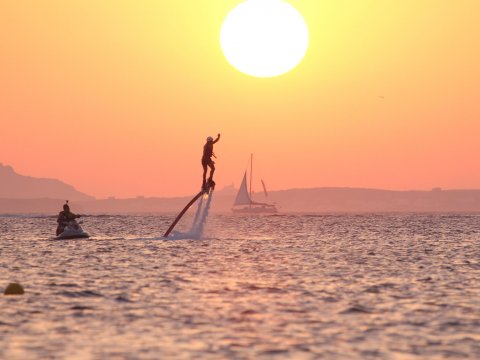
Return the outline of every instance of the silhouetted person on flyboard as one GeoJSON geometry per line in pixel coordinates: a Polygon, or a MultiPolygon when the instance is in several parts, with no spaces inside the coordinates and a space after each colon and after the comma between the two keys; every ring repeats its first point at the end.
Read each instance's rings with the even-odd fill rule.
{"type": "Polygon", "coordinates": [[[78,218],[82,216],[81,215],[77,215],[71,212],[68,203],[68,199],[66,203],[66,204],[63,205],[63,211],[60,212],[57,219],[58,226],[56,232],[57,236],[63,233],[65,229],[65,228],[69,223],[69,222],[78,218]]]}
{"type": "Polygon", "coordinates": [[[207,167],[210,167],[210,175],[208,179],[208,184],[211,186],[215,184],[213,181],[213,175],[215,171],[214,161],[212,160],[212,156],[216,158],[216,157],[213,151],[213,145],[218,142],[220,138],[220,133],[214,141],[210,135],[207,139],[207,141],[204,146],[202,160],[201,159],[203,170],[203,178],[202,189],[207,191],[207,181],[206,177],[207,171],[207,167]]]}

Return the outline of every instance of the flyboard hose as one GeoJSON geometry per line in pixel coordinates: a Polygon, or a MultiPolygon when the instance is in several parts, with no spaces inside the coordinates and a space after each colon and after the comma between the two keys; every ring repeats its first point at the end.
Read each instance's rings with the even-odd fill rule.
{"type": "Polygon", "coordinates": [[[175,227],[180,220],[187,211],[199,198],[205,194],[207,194],[210,196],[214,189],[214,183],[207,191],[203,190],[198,193],[184,208],[179,214],[174,221],[170,226],[166,232],[165,231],[164,237],[168,237],[171,232],[175,227]]]}

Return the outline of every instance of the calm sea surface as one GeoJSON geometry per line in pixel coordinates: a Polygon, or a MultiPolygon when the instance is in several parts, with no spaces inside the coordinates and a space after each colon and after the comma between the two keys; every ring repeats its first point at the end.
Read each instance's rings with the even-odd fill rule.
{"type": "MultiPolygon", "coordinates": [[[[0,217],[0,291],[13,281],[23,284],[26,292],[23,296],[0,296],[0,359],[210,359],[274,358],[283,359],[403,359],[480,358],[480,214],[396,214],[392,215],[283,215],[255,217],[211,214],[202,239],[163,240],[161,236],[172,219],[171,215],[85,217],[83,226],[93,237],[86,240],[52,240],[56,224],[53,217],[0,217]]],[[[188,228],[191,217],[180,224],[179,230],[188,228]]]]}

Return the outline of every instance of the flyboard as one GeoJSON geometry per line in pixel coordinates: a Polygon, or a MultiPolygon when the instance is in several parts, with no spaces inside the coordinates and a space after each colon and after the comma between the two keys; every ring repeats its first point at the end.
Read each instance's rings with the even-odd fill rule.
{"type": "Polygon", "coordinates": [[[163,237],[168,237],[171,232],[175,227],[176,225],[191,206],[200,198],[205,194],[206,194],[210,195],[213,191],[215,187],[215,183],[213,180],[209,180],[206,185],[206,187],[201,190],[184,208],[178,215],[165,233],[163,237]]]}

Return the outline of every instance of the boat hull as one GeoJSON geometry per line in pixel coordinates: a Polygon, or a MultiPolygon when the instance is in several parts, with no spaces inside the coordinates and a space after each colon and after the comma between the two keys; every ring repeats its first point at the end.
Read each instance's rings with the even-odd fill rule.
{"type": "Polygon", "coordinates": [[[68,239],[74,239],[89,238],[90,236],[89,234],[83,231],[79,231],[81,232],[65,232],[56,237],[55,239],[59,240],[68,239]]]}
{"type": "Polygon", "coordinates": [[[233,213],[242,214],[271,214],[278,213],[278,210],[274,207],[265,207],[261,206],[263,207],[254,207],[234,208],[230,209],[233,213]]]}

